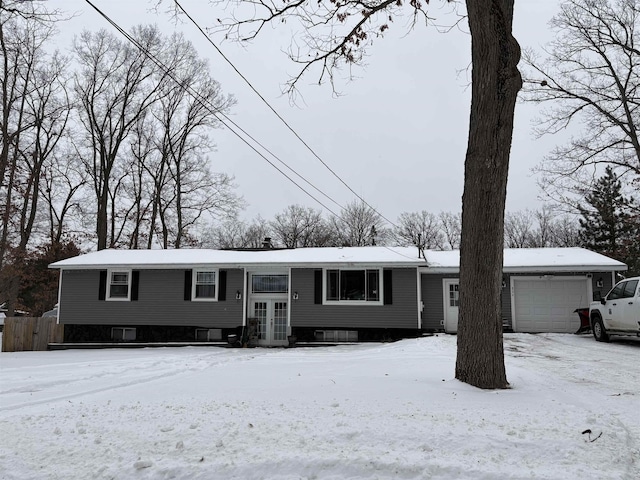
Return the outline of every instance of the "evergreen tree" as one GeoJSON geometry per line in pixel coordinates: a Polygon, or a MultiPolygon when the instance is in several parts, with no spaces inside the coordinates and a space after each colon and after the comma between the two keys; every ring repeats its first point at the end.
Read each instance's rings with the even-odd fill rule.
{"type": "Polygon", "coordinates": [[[622,185],[618,177],[611,167],[607,167],[604,175],[598,179],[592,189],[585,197],[586,205],[578,207],[582,216],[580,220],[580,234],[583,247],[608,256],[628,264],[630,274],[637,273],[640,229],[637,212],[638,207],[634,203],[634,199],[625,197],[622,192],[622,185]]]}

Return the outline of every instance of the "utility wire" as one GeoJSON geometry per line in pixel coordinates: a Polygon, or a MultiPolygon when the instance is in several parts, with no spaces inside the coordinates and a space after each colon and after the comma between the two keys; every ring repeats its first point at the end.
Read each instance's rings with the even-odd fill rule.
{"type": "MultiPolygon", "coordinates": [[[[337,218],[343,220],[341,215],[337,214],[310,193],[279,168],[228,124],[233,125],[245,134],[279,161],[297,175],[344,210],[340,205],[309,182],[300,175],[292,168],[263,146],[243,129],[222,112],[220,112],[197,92],[193,90],[190,86],[184,84],[174,77],[166,66],[155,55],[150,52],[125,30],[121,27],[100,9],[89,0],[84,0],[111,25],[130,42],[134,45],[157,66],[161,69],[163,73],[170,78],[180,87],[187,92],[197,101],[206,108],[227,128],[244,143],[286,178],[311,198],[337,218]],[[224,117],[229,123],[225,122],[220,116],[224,117]]],[[[403,254],[387,246],[381,245],[386,249],[395,254],[413,260],[414,258],[403,254]]],[[[374,209],[359,196],[358,196],[365,204],[394,226],[393,222],[391,222],[374,209]]]]}
{"type": "Polygon", "coordinates": [[[278,160],[302,179],[335,203],[341,208],[343,207],[321,191],[272,153],[264,147],[256,140],[248,134],[224,113],[216,110],[215,106],[209,105],[209,101],[205,99],[197,92],[187,85],[182,84],[179,80],[175,78],[166,66],[134,38],[107,15],[89,0],[85,0],[90,6],[130,42],[134,45],[157,66],[162,70],[163,74],[170,78],[179,86],[186,91],[197,101],[206,108],[227,128],[242,141],[286,178],[311,198],[328,211],[338,218],[342,218],[341,217],[319,200],[283,171],[235,130],[229,125],[232,124],[278,160]],[[223,120],[221,116],[228,121],[223,120]]]}
{"type": "Polygon", "coordinates": [[[396,224],[387,218],[368,203],[363,197],[358,194],[321,158],[284,118],[280,115],[239,70],[211,39],[207,33],[202,28],[185,9],[178,0],[173,0],[178,7],[187,17],[221,56],[235,71],[263,102],[276,116],[294,135],[329,172],[336,178],[353,194],[368,207],[378,214],[382,218],[394,227],[399,228],[396,224]]]}

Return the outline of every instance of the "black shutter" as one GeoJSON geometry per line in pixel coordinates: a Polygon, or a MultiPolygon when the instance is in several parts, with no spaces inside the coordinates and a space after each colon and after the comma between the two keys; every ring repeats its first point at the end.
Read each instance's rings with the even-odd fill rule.
{"type": "Polygon", "coordinates": [[[218,290],[218,301],[225,301],[226,299],[226,282],[227,272],[225,271],[219,271],[218,290]]]}
{"type": "Polygon", "coordinates": [[[322,304],[322,295],[323,289],[322,280],[323,276],[322,274],[322,270],[314,270],[314,304],[322,304]]]}
{"type": "Polygon", "coordinates": [[[140,272],[138,271],[133,271],[132,274],[131,296],[131,301],[137,301],[138,299],[139,276],[140,272]]]}
{"type": "Polygon", "coordinates": [[[185,270],[184,291],[184,300],[187,301],[191,301],[192,287],[192,270],[185,270]]]}
{"type": "Polygon", "coordinates": [[[106,291],[107,271],[103,270],[99,272],[99,300],[105,300],[106,296],[106,291]]]}
{"type": "Polygon", "coordinates": [[[383,286],[384,290],[383,295],[383,303],[386,305],[392,305],[392,269],[385,269],[383,272],[383,286]]]}

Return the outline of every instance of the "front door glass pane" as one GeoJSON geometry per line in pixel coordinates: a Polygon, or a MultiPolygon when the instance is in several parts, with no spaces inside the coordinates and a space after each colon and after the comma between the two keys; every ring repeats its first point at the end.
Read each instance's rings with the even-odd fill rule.
{"type": "Polygon", "coordinates": [[[457,284],[450,284],[449,287],[449,294],[450,306],[453,307],[458,307],[459,305],[459,285],[457,284]]]}
{"type": "Polygon", "coordinates": [[[287,302],[274,302],[274,327],[273,338],[275,341],[279,341],[286,340],[287,324],[287,302]]]}
{"type": "Polygon", "coordinates": [[[254,311],[253,313],[254,317],[257,321],[257,336],[259,340],[267,340],[267,302],[254,302],[254,311]]]}

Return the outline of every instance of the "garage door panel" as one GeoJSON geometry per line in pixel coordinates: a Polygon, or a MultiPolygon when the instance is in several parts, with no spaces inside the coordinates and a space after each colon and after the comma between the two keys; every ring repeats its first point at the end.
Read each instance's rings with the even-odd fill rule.
{"type": "Polygon", "coordinates": [[[588,284],[586,278],[552,279],[521,279],[513,277],[514,281],[512,310],[514,314],[513,323],[515,332],[548,332],[571,333],[577,331],[580,321],[574,310],[588,305],[588,284]]]}

